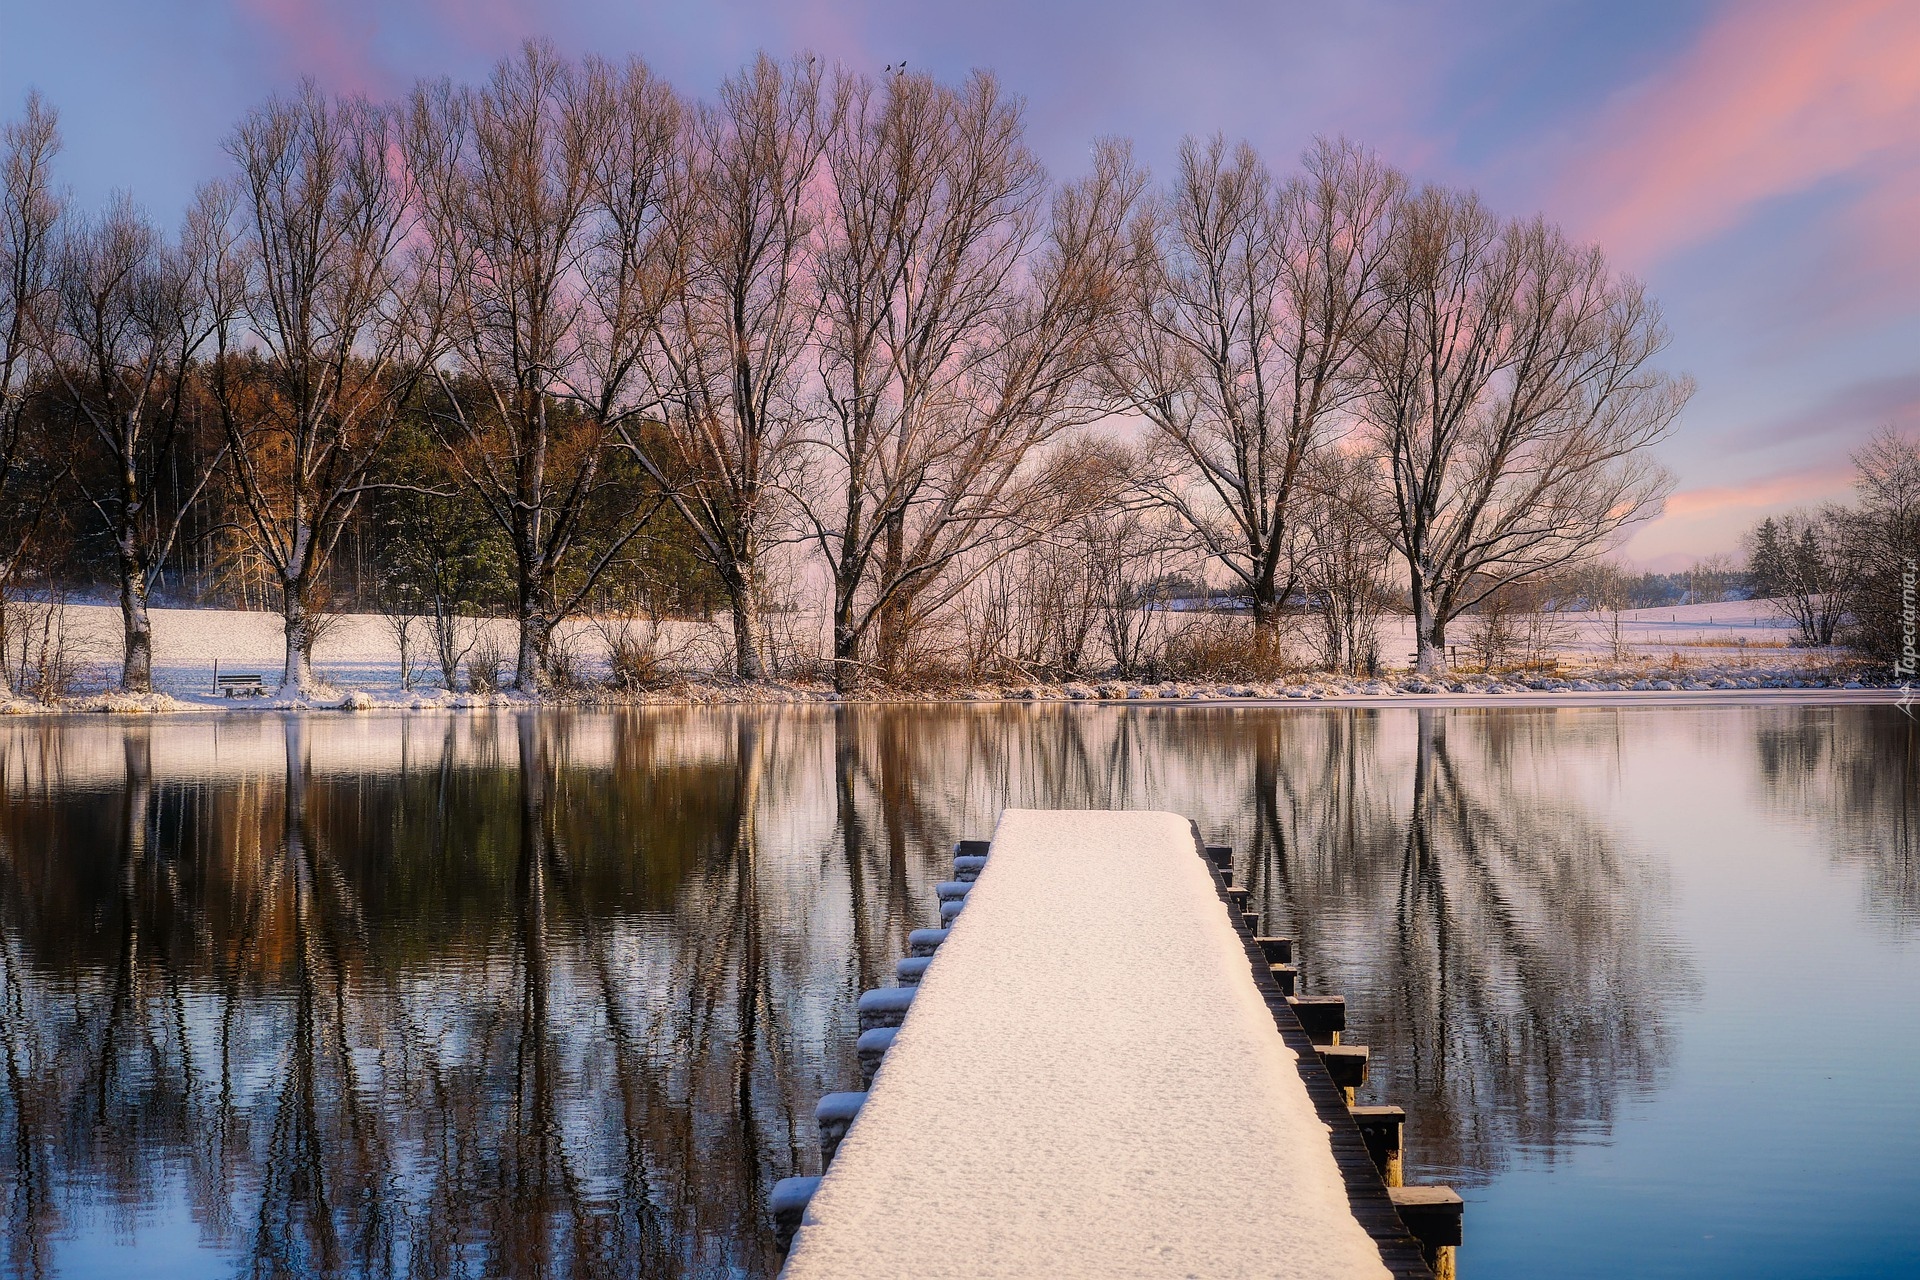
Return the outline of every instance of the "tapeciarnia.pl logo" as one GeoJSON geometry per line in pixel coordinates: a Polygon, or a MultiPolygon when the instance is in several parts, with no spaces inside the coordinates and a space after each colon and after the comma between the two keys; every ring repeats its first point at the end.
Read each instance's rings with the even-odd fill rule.
{"type": "Polygon", "coordinates": [[[1904,562],[1902,578],[1901,651],[1894,664],[1893,677],[1900,684],[1901,695],[1896,705],[1910,717],[1914,716],[1915,701],[1913,679],[1920,671],[1920,649],[1916,645],[1916,632],[1920,629],[1916,622],[1916,580],[1920,575],[1920,563],[1910,556],[1904,562]]]}

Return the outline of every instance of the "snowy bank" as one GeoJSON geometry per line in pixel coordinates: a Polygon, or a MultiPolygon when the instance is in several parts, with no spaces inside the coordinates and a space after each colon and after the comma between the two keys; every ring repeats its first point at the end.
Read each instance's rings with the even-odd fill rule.
{"type": "Polygon", "coordinates": [[[864,1106],[809,1207],[785,1275],[795,1280],[872,1276],[969,1277],[1387,1277],[1376,1246],[1353,1216],[1327,1133],[1249,972],[1247,956],[1182,818],[1158,812],[1008,810],[1000,822],[986,869],[922,983],[864,1106]]]}
{"type": "MultiPolygon", "coordinates": [[[[1592,636],[1569,645],[1556,671],[1423,678],[1402,673],[1360,680],[1316,671],[1265,681],[1135,681],[1114,679],[1034,683],[1006,682],[910,689],[876,689],[857,698],[877,702],[1107,701],[1138,704],[1168,701],[1426,703],[1434,698],[1524,702],[1583,700],[1598,696],[1643,700],[1681,695],[1751,696],[1789,690],[1816,690],[1835,700],[1896,700],[1899,691],[1884,689],[1885,674],[1836,652],[1788,650],[1760,604],[1744,602],[1649,611],[1622,624],[1636,637],[1631,650],[1602,649],[1592,636]]],[[[342,614],[331,621],[315,650],[315,670],[323,686],[300,697],[225,698],[215,695],[214,674],[258,674],[271,692],[282,668],[281,623],[277,614],[217,609],[154,608],[154,694],[132,695],[114,691],[120,647],[118,610],[107,606],[67,605],[63,610],[69,648],[82,667],[76,692],[53,707],[20,700],[0,703],[0,713],[342,710],[456,710],[526,707],[537,701],[522,695],[445,689],[431,663],[417,662],[414,687],[402,688],[394,634],[383,617],[342,614]]],[[[660,625],[661,649],[691,661],[661,686],[627,692],[592,687],[537,700],[585,705],[767,704],[839,701],[829,685],[817,679],[743,683],[705,674],[725,646],[717,625],[671,621],[660,625]]],[[[575,623],[564,635],[590,681],[605,674],[605,637],[591,625],[575,623]]],[[[482,624],[496,649],[512,652],[513,624],[493,619],[482,624]]]]}

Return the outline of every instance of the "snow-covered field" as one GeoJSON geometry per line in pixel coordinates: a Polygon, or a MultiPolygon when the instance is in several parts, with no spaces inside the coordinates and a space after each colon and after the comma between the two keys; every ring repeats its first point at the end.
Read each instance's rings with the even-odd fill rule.
{"type": "MultiPolygon", "coordinates": [[[[152,610],[155,684],[175,696],[211,695],[216,659],[221,674],[258,673],[276,685],[285,660],[281,618],[277,613],[220,609],[160,608],[152,610]]],[[[380,615],[344,614],[331,619],[314,651],[315,672],[328,684],[341,689],[399,690],[399,652],[391,625],[380,615]]],[[[70,644],[89,669],[90,684],[111,683],[122,654],[120,613],[115,606],[68,605],[64,608],[70,644]]],[[[412,645],[419,684],[431,687],[439,684],[438,670],[431,658],[425,622],[414,626],[412,645]]],[[[500,652],[512,657],[516,629],[506,620],[482,620],[478,623],[500,652]]],[[[603,661],[605,648],[591,628],[575,628],[576,641],[603,661]]]]}
{"type": "MultiPolygon", "coordinates": [[[[1625,612],[1617,620],[1606,614],[1558,614],[1552,645],[1560,669],[1514,677],[1460,676],[1429,684],[1399,676],[1357,681],[1310,673],[1279,682],[1138,685],[1110,682],[952,691],[958,697],[1154,699],[1161,698],[1377,698],[1416,694],[1481,696],[1727,690],[1846,684],[1852,677],[1840,652],[1789,648],[1793,633],[1766,602],[1733,602],[1625,612]]],[[[214,693],[215,662],[222,675],[257,673],[272,690],[284,663],[280,616],[274,613],[211,609],[153,609],[156,698],[135,701],[109,692],[117,677],[121,646],[118,609],[104,605],[66,605],[62,615],[68,651],[82,668],[73,705],[85,709],[283,708],[292,705],[442,708],[504,703],[502,695],[476,695],[444,689],[422,625],[416,627],[413,689],[401,689],[397,646],[391,624],[379,615],[339,615],[315,648],[315,672],[333,691],[304,703],[279,698],[223,699],[214,693]]],[[[723,661],[724,637],[718,625],[671,623],[662,625],[661,649],[695,678],[694,687],[660,697],[773,700],[827,696],[822,687],[798,685],[749,690],[700,684],[698,677],[723,661]]],[[[605,673],[607,644],[602,630],[581,622],[563,634],[588,676],[605,673]]],[[[1382,655],[1390,670],[1409,663],[1413,646],[1407,619],[1392,618],[1383,636],[1382,655]]],[[[510,621],[480,622],[495,649],[511,661],[516,634],[510,621]]],[[[1459,665],[1469,665],[1471,627],[1455,627],[1459,665]]]]}
{"type": "MultiPolygon", "coordinates": [[[[276,613],[205,608],[156,608],[151,611],[154,639],[154,683],[157,692],[189,706],[281,708],[290,703],[272,694],[285,664],[281,617],[276,613]],[[216,662],[219,675],[259,674],[270,693],[264,698],[221,698],[215,693],[216,662]]],[[[377,706],[449,707],[477,705],[491,700],[445,689],[424,620],[414,625],[411,643],[414,676],[411,689],[402,689],[398,644],[390,622],[378,614],[347,614],[331,617],[314,651],[315,675],[334,692],[317,700],[330,706],[358,693],[377,706]]],[[[81,667],[78,692],[100,694],[117,682],[122,652],[121,623],[117,606],[65,605],[62,616],[68,650],[81,667]]],[[[717,632],[714,628],[670,623],[663,626],[662,649],[685,654],[689,662],[712,661],[717,632]]],[[[605,671],[607,643],[602,631],[586,623],[563,628],[563,639],[593,674],[605,671]]],[[[516,627],[507,620],[475,620],[483,639],[504,657],[509,678],[516,641],[516,627]]]]}
{"type": "MultiPolygon", "coordinates": [[[[1676,651],[1706,658],[1788,648],[1797,634],[1768,601],[1735,601],[1620,612],[1619,640],[1634,656],[1664,658],[1676,651]]],[[[1568,613],[1555,615],[1557,634],[1551,647],[1566,658],[1612,657],[1614,644],[1612,613],[1568,613]]],[[[1398,616],[1387,619],[1383,629],[1382,656],[1389,666],[1405,664],[1413,651],[1411,619],[1398,616]]],[[[1449,639],[1465,660],[1474,630],[1471,618],[1451,623],[1449,639]]]]}

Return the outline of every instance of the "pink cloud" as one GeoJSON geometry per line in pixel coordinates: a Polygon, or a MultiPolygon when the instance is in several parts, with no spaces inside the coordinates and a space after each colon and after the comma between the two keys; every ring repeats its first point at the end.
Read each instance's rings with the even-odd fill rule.
{"type": "MultiPolygon", "coordinates": [[[[1874,187],[1898,177],[1920,154],[1920,5],[1910,0],[1731,0],[1690,49],[1661,73],[1619,98],[1601,115],[1592,146],[1578,148],[1556,204],[1585,212],[1581,227],[1628,261],[1646,264],[1737,224],[1762,203],[1840,178],[1874,187]]],[[[1911,226],[1912,188],[1903,182],[1899,199],[1911,226]]]]}
{"type": "Polygon", "coordinates": [[[269,41],[269,53],[295,75],[313,77],[325,91],[379,96],[393,92],[398,82],[394,74],[372,51],[378,21],[348,4],[329,3],[325,0],[240,0],[240,10],[269,41]]]}
{"type": "Polygon", "coordinates": [[[1741,484],[1687,488],[1669,497],[1662,516],[1635,531],[1623,550],[1630,559],[1653,568],[1669,568],[1703,556],[1736,551],[1744,534],[1768,514],[1848,498],[1852,479],[1850,467],[1842,466],[1774,474],[1741,484]]]}
{"type": "Polygon", "coordinates": [[[1844,491],[1851,482],[1851,471],[1846,469],[1828,469],[1815,472],[1796,471],[1763,478],[1746,484],[1726,486],[1704,486],[1675,492],[1667,501],[1663,520],[1689,521],[1732,514],[1752,514],[1756,517],[1767,512],[1816,503],[1844,491]]]}
{"type": "MultiPolygon", "coordinates": [[[[496,57],[509,56],[528,38],[552,37],[568,56],[578,53],[559,38],[562,28],[571,26],[567,16],[535,0],[427,0],[428,29],[441,33],[464,49],[496,57]]],[[[625,57],[610,50],[599,50],[615,62],[625,57]]]]}

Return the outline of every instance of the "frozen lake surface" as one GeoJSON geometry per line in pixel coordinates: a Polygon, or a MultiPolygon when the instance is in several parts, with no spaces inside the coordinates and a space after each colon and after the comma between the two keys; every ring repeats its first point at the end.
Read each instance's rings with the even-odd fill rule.
{"type": "Polygon", "coordinates": [[[932,922],[953,839],[988,836],[1004,806],[1157,808],[1194,816],[1210,841],[1230,843],[1268,931],[1298,939],[1305,991],[1346,995],[1351,1040],[1373,1046],[1374,1075],[1361,1100],[1408,1108],[1408,1181],[1448,1181],[1468,1197],[1463,1273],[1472,1276],[1894,1277],[1920,1273],[1920,1087],[1920,734],[1887,706],[1365,708],[989,706],[15,720],[0,730],[0,1276],[758,1276],[775,1270],[763,1194],[779,1176],[818,1171],[811,1108],[821,1093],[857,1086],[854,1000],[890,979],[909,930],[932,922]]]}

